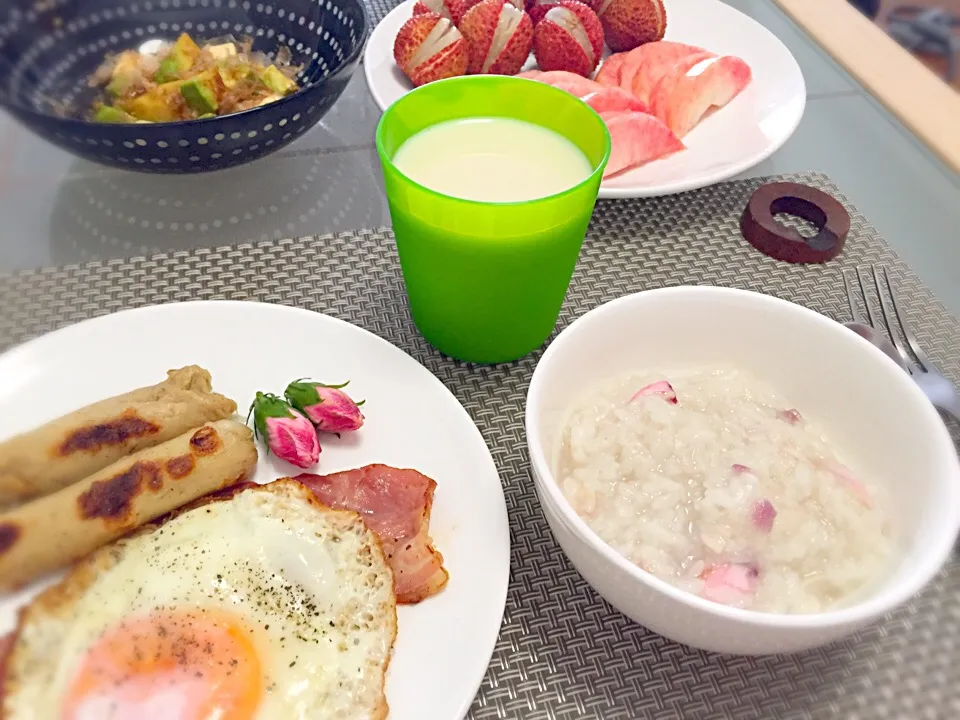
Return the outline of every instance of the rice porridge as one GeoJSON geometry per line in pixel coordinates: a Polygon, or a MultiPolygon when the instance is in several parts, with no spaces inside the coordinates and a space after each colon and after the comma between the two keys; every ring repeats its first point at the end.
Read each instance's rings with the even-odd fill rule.
{"type": "Polygon", "coordinates": [[[845,465],[816,427],[761,380],[731,368],[668,373],[639,372],[607,381],[577,399],[565,417],[557,467],[560,488],[574,509],[605,542],[638,566],[672,584],[713,601],[737,607],[780,613],[815,613],[842,605],[876,582],[889,561],[893,541],[885,495],[845,465]]]}

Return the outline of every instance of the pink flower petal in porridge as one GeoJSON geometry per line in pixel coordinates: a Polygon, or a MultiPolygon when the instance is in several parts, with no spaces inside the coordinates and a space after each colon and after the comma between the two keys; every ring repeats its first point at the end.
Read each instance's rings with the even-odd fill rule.
{"type": "Polygon", "coordinates": [[[856,477],[849,468],[839,463],[831,462],[826,465],[826,469],[837,478],[839,482],[843,485],[867,508],[872,508],[872,500],[869,493],[866,488],[856,477]]]}
{"type": "Polygon", "coordinates": [[[723,564],[708,566],[699,576],[704,582],[704,586],[701,592],[703,598],[726,605],[743,606],[755,592],[759,576],[759,569],[754,564],[723,564]]]}
{"type": "Polygon", "coordinates": [[[798,410],[794,409],[788,409],[777,412],[777,417],[787,423],[793,425],[802,421],[802,417],[798,410]]]}
{"type": "Polygon", "coordinates": [[[753,470],[749,467],[745,465],[739,464],[734,464],[731,468],[734,474],[738,475],[743,474],[752,474],[753,470]]]}
{"type": "Polygon", "coordinates": [[[677,396],[671,384],[667,381],[658,381],[642,388],[631,398],[630,403],[642,397],[655,395],[660,396],[670,404],[678,404],[677,396]]]}
{"type": "Polygon", "coordinates": [[[769,533],[772,529],[774,521],[777,515],[777,511],[771,502],[766,498],[755,503],[753,507],[751,519],[755,527],[762,532],[769,533]]]}

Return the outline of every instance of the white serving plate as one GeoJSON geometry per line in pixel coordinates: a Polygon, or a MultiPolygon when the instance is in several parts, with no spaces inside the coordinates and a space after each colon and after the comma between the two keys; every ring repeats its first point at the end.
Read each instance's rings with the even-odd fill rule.
{"type": "MultiPolygon", "coordinates": [[[[794,57],[778,38],[756,21],[718,0],[663,0],[669,17],[665,39],[700,46],[719,55],[737,55],[749,64],[753,72],[752,83],[727,106],[706,118],[685,138],[686,150],[607,180],[601,186],[599,197],[603,199],[660,196],[702,188],[738,175],[768,158],[788,140],[799,124],[805,107],[806,90],[802,72],[794,57]]],[[[411,16],[415,0],[408,0],[389,13],[374,29],[365,48],[364,71],[369,89],[382,111],[413,88],[393,60],[393,43],[400,28],[411,16]]]]}
{"type": "MultiPolygon", "coordinates": [[[[350,380],[351,396],[364,399],[365,427],[338,440],[324,436],[319,466],[309,472],[329,473],[373,463],[415,468],[437,481],[430,530],[451,577],[443,592],[417,605],[398,607],[399,631],[387,680],[390,720],[459,720],[466,715],[488,666],[501,624],[509,576],[509,535],[505,500],[497,471],[483,438],[464,408],[436,377],[405,353],[379,337],[343,321],[301,309],[249,302],[186,302],[125,311],[74,325],[31,341],[0,356],[0,439],[22,432],[89,403],[165,379],[167,370],[195,363],[211,371],[215,390],[236,400],[242,417],[258,389],[282,394],[287,382],[306,376],[329,384],[350,380]]],[[[14,626],[18,607],[53,579],[38,583],[15,595],[0,596],[0,636],[14,626]]],[[[262,447],[255,480],[262,483],[303,471],[265,454],[262,447]]]]}

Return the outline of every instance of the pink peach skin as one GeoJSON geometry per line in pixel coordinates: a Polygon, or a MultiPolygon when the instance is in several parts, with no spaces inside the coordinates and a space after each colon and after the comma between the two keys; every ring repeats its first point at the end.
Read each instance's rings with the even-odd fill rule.
{"type": "Polygon", "coordinates": [[[666,401],[671,404],[677,404],[677,396],[673,387],[668,381],[658,381],[642,388],[631,398],[630,402],[632,402],[646,396],[660,396],[666,401]]]}
{"type": "Polygon", "coordinates": [[[520,76],[557,87],[582,99],[598,113],[622,111],[649,112],[649,108],[642,102],[628,93],[617,87],[605,87],[595,82],[570,72],[562,71],[528,71],[520,76]]]}
{"type": "Polygon", "coordinates": [[[609,87],[620,87],[620,82],[621,72],[627,53],[618,53],[609,56],[604,60],[594,79],[599,84],[609,87]]]}
{"type": "Polygon", "coordinates": [[[798,410],[793,409],[779,411],[777,414],[778,419],[792,425],[796,424],[802,421],[802,417],[798,410]]]}
{"type": "Polygon", "coordinates": [[[659,78],[671,70],[676,62],[689,55],[706,52],[703,48],[669,41],[660,41],[642,45],[626,53],[621,66],[619,78],[619,86],[636,95],[649,105],[649,95],[659,78]]]}
{"type": "Polygon", "coordinates": [[[777,515],[777,511],[771,501],[767,499],[763,499],[756,502],[752,508],[751,519],[757,530],[764,533],[768,533],[772,530],[775,519],[777,515]]]}
{"type": "Polygon", "coordinates": [[[704,585],[701,595],[706,599],[726,605],[739,606],[745,604],[754,593],[758,582],[759,574],[758,570],[755,566],[746,564],[723,564],[708,567],[701,573],[700,578],[704,580],[704,585]]]}
{"type": "Polygon", "coordinates": [[[571,72],[563,71],[548,71],[546,72],[541,72],[536,76],[529,78],[543,83],[548,84],[568,92],[580,98],[588,94],[600,91],[604,89],[604,87],[593,81],[571,72]]]}
{"type": "Polygon", "coordinates": [[[668,127],[652,115],[640,112],[621,112],[601,113],[611,137],[611,155],[604,172],[605,179],[684,149],[684,145],[668,127]]]}
{"type": "Polygon", "coordinates": [[[826,469],[837,478],[838,482],[847,488],[858,500],[861,504],[867,508],[872,508],[872,501],[869,493],[866,488],[854,475],[850,469],[843,465],[835,462],[831,462],[826,465],[826,469]]]}
{"type": "Polygon", "coordinates": [[[681,67],[686,70],[705,60],[717,57],[714,53],[704,51],[688,54],[677,60],[670,62],[665,62],[649,67],[643,65],[634,77],[632,91],[648,103],[652,102],[652,98],[663,78],[672,75],[678,71],[681,67]]]}
{"type": "Polygon", "coordinates": [[[633,112],[648,113],[649,109],[646,104],[631,94],[617,87],[608,87],[599,91],[588,94],[580,98],[599,114],[617,112],[633,112]]]}
{"type": "Polygon", "coordinates": [[[680,138],[685,137],[711,108],[722,108],[747,87],[753,77],[750,68],[741,58],[733,56],[707,58],[691,64],[692,57],[680,62],[672,72],[662,77],[650,97],[651,112],[659,118],[680,138]]]}

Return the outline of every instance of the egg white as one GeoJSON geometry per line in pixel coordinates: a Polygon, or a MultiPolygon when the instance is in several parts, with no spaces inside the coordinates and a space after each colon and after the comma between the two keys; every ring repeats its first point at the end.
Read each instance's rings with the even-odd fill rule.
{"type": "Polygon", "coordinates": [[[357,514],[324,509],[295,481],[286,481],[246,490],[230,499],[191,509],[157,528],[105,549],[111,559],[89,578],[91,566],[75,571],[49,594],[28,608],[10,663],[3,709],[11,720],[58,717],[62,700],[85,654],[103,632],[125,620],[160,610],[210,609],[227,611],[241,620],[256,650],[262,671],[264,691],[257,718],[377,718],[385,716],[384,678],[396,632],[396,610],[392,575],[377,541],[357,514]],[[70,591],[71,581],[81,590],[70,591]]]}

